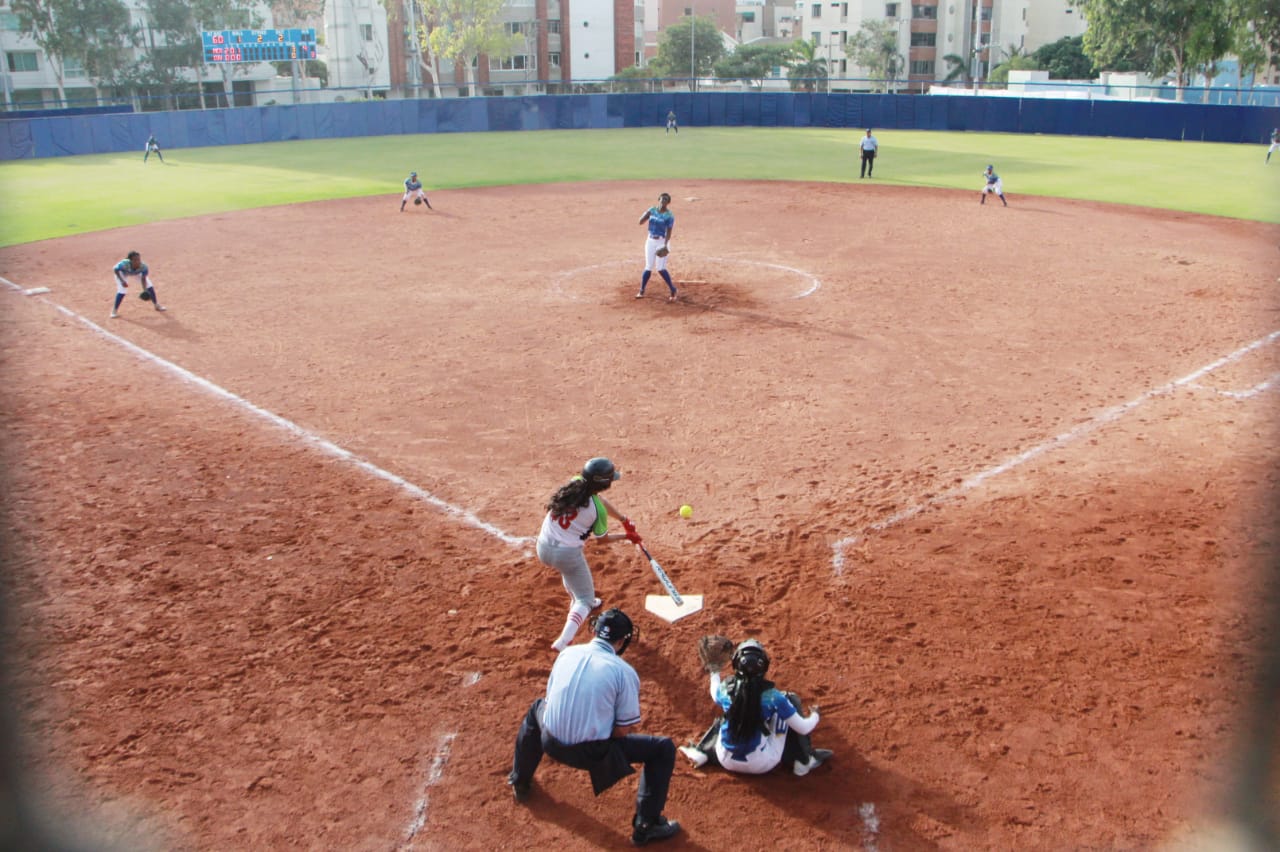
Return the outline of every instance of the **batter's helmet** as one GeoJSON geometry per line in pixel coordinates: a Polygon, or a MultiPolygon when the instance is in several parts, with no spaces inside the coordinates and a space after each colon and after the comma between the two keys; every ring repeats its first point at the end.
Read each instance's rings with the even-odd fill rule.
{"type": "Polygon", "coordinates": [[[737,647],[732,658],[732,664],[736,674],[757,677],[762,677],[767,673],[770,663],[768,655],[761,643],[754,639],[748,639],[737,647]]]}
{"type": "Polygon", "coordinates": [[[634,627],[629,617],[621,610],[617,608],[612,608],[598,615],[593,626],[595,635],[611,643],[619,641],[623,642],[622,646],[618,651],[619,655],[624,653],[635,633],[634,627]]]}
{"type": "Polygon", "coordinates": [[[590,486],[593,492],[607,490],[612,482],[620,478],[620,474],[613,463],[608,458],[596,457],[589,460],[584,466],[582,472],[582,477],[590,486]]]}

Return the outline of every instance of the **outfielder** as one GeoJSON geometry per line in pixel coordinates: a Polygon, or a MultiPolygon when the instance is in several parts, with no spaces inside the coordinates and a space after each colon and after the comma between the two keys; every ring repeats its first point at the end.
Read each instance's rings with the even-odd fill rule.
{"type": "Polygon", "coordinates": [[[677,117],[673,110],[669,110],[666,119],[666,132],[669,133],[673,131],[678,134],[678,128],[677,117]]]}
{"type": "Polygon", "coordinates": [[[116,283],[116,295],[110,317],[117,318],[119,309],[128,288],[127,277],[138,276],[143,289],[139,295],[142,300],[151,302],[156,311],[162,312],[167,309],[160,305],[153,284],[149,278],[149,270],[146,264],[142,263],[139,251],[130,251],[126,258],[118,262],[113,268],[113,272],[116,283]]]}
{"type": "Polygon", "coordinates": [[[659,195],[659,205],[650,208],[640,217],[639,224],[648,224],[648,234],[645,246],[645,267],[642,277],[640,289],[635,298],[643,298],[652,272],[656,269],[668,286],[670,293],[668,301],[673,303],[677,298],[677,290],[667,269],[667,256],[669,252],[669,242],[674,226],[674,215],[668,208],[672,197],[664,192],[659,195]]]}
{"type": "Polygon", "coordinates": [[[1002,188],[1002,182],[999,176],[994,171],[993,165],[988,165],[984,173],[985,184],[980,195],[980,204],[985,204],[986,195],[992,193],[996,194],[1000,199],[1004,206],[1008,207],[1002,188]]]}
{"type": "Polygon", "coordinates": [[[621,476],[608,458],[595,457],[584,465],[582,472],[556,491],[546,506],[547,510],[536,543],[536,553],[542,563],[562,574],[562,582],[571,599],[570,609],[561,633],[551,646],[557,652],[563,651],[571,642],[590,611],[602,605],[601,599],[595,596],[594,582],[584,554],[584,543],[594,535],[599,541],[639,540],[634,525],[600,494],[621,476]],[[608,515],[622,522],[626,533],[608,534],[608,515]]]}
{"type": "Polygon", "coordinates": [[[162,163],[164,162],[158,142],[152,133],[149,137],[144,148],[144,163],[146,163],[150,153],[155,153],[162,163]]]}
{"type": "Polygon", "coordinates": [[[1271,133],[1270,140],[1270,144],[1264,163],[1269,163],[1269,160],[1272,153],[1280,147],[1280,128],[1275,128],[1271,133]]]}
{"type": "Polygon", "coordinates": [[[400,211],[403,212],[408,201],[412,198],[415,205],[425,204],[428,209],[433,209],[430,204],[419,180],[417,171],[412,171],[404,182],[405,190],[402,200],[400,211]]]}

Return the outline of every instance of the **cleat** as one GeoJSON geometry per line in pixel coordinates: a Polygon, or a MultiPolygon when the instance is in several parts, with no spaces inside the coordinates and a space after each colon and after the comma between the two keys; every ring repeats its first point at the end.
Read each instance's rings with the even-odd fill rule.
{"type": "Polygon", "coordinates": [[[637,820],[633,821],[632,844],[638,846],[643,846],[649,843],[667,840],[679,833],[680,829],[678,822],[669,821],[664,817],[659,817],[657,821],[650,823],[644,823],[637,820]]]}
{"type": "Polygon", "coordinates": [[[793,771],[796,776],[802,777],[823,764],[833,756],[833,751],[828,749],[814,749],[808,763],[795,762],[793,771]]]}
{"type": "Polygon", "coordinates": [[[708,755],[695,747],[689,746],[681,746],[678,750],[691,761],[696,768],[703,766],[708,760],[708,755]]]}
{"type": "Polygon", "coordinates": [[[118,318],[119,315],[118,312],[113,310],[110,314],[110,318],[118,318]]]}
{"type": "Polygon", "coordinates": [[[528,800],[531,794],[531,785],[528,781],[522,783],[508,780],[507,784],[511,787],[514,801],[518,804],[523,804],[528,800]]]}

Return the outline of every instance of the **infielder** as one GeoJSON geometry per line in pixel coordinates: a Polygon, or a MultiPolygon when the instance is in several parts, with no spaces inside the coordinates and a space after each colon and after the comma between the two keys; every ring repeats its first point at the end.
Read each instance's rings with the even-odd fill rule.
{"type": "Polygon", "coordinates": [[[584,465],[582,472],[556,491],[546,505],[546,513],[536,543],[536,551],[539,561],[561,573],[563,586],[571,597],[569,612],[561,632],[551,646],[554,651],[561,652],[570,644],[587,615],[603,603],[595,594],[594,582],[584,554],[584,544],[593,536],[602,541],[639,540],[634,525],[600,494],[621,476],[613,463],[607,458],[595,457],[584,465]],[[609,515],[622,522],[626,533],[607,534],[609,515]]]}
{"type": "Polygon", "coordinates": [[[1004,206],[1008,207],[1002,188],[1002,182],[999,176],[994,171],[993,165],[988,165],[984,173],[985,184],[980,195],[980,204],[985,204],[986,195],[992,193],[996,194],[1000,199],[1004,206]]]}
{"type": "Polygon", "coordinates": [[[874,161],[878,148],[878,142],[872,134],[872,130],[868,128],[864,137],[860,142],[861,158],[861,167],[860,178],[867,177],[871,177],[874,165],[874,161]]]}
{"type": "Polygon", "coordinates": [[[119,309],[128,288],[127,277],[138,276],[143,289],[139,295],[141,299],[152,303],[156,311],[162,312],[167,309],[160,305],[153,284],[149,278],[149,270],[146,264],[142,262],[138,251],[130,251],[125,259],[118,262],[113,268],[113,272],[116,283],[116,295],[110,317],[117,318],[119,309]]]}
{"type": "Polygon", "coordinates": [[[642,277],[640,289],[635,298],[643,298],[652,272],[656,269],[668,286],[670,293],[668,301],[674,303],[677,299],[677,290],[666,267],[670,239],[674,225],[674,215],[668,208],[672,197],[664,192],[659,195],[659,205],[650,208],[640,217],[639,224],[648,224],[648,234],[645,246],[645,267],[642,277]]]}
{"type": "Polygon", "coordinates": [[[159,144],[154,135],[150,135],[144,147],[144,164],[151,153],[155,153],[162,163],[164,161],[161,153],[159,144]]]}
{"type": "Polygon", "coordinates": [[[1270,137],[1270,144],[1264,163],[1269,163],[1269,160],[1272,153],[1280,147],[1280,128],[1274,128],[1270,137]]]}
{"type": "Polygon", "coordinates": [[[425,204],[428,209],[433,209],[430,204],[419,180],[417,171],[412,171],[404,182],[405,191],[402,200],[400,211],[403,212],[408,201],[412,198],[415,205],[425,204]]]}

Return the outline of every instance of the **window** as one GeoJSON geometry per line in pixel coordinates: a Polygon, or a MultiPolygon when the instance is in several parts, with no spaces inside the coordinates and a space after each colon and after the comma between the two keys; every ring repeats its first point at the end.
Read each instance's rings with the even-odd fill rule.
{"type": "Polygon", "coordinates": [[[983,6],[981,12],[981,21],[992,21],[993,6],[983,6]]]}
{"type": "Polygon", "coordinates": [[[68,57],[63,59],[63,73],[64,79],[85,79],[86,76],[81,59],[77,57],[68,57]]]}
{"type": "Polygon", "coordinates": [[[37,53],[33,51],[7,52],[7,68],[11,72],[39,71],[37,53]]]}
{"type": "Polygon", "coordinates": [[[811,34],[811,41],[814,46],[817,47],[821,45],[821,33],[815,32],[811,34]]]}
{"type": "Polygon", "coordinates": [[[848,5],[850,5],[846,2],[841,4],[841,19],[846,20],[848,16],[848,5]]]}
{"type": "Polygon", "coordinates": [[[747,11],[740,14],[744,23],[753,23],[755,20],[755,11],[747,11]]]}
{"type": "Polygon", "coordinates": [[[921,5],[917,4],[912,6],[912,17],[922,19],[931,19],[936,20],[937,16],[937,6],[921,5]]]}
{"type": "Polygon", "coordinates": [[[930,32],[911,32],[910,45],[914,47],[932,47],[936,46],[936,33],[930,32]]]}
{"type": "Polygon", "coordinates": [[[522,35],[532,30],[531,24],[524,22],[508,22],[504,24],[507,35],[522,35]]]}
{"type": "Polygon", "coordinates": [[[927,75],[932,76],[934,73],[935,64],[933,60],[914,60],[910,62],[909,73],[913,75],[927,75]]]}
{"type": "Polygon", "coordinates": [[[551,20],[547,22],[547,32],[553,34],[559,34],[561,31],[561,20],[551,20]]]}
{"type": "Polygon", "coordinates": [[[559,68],[560,64],[561,56],[559,52],[548,52],[547,57],[549,66],[553,68],[559,68]]]}
{"type": "Polygon", "coordinates": [[[17,15],[8,11],[0,11],[0,30],[17,32],[20,31],[20,21],[17,15]]]}
{"type": "Polygon", "coordinates": [[[885,17],[890,18],[897,18],[898,14],[899,4],[895,2],[896,3],[887,3],[885,7],[885,17]]]}
{"type": "Polygon", "coordinates": [[[371,24],[361,24],[360,27],[361,36],[364,41],[369,42],[373,41],[373,28],[371,24]]]}
{"type": "Polygon", "coordinates": [[[502,59],[490,58],[489,65],[491,71],[530,70],[536,68],[536,57],[522,54],[502,59]]]}
{"type": "Polygon", "coordinates": [[[811,5],[811,13],[810,17],[814,19],[821,19],[822,7],[820,3],[815,3],[811,5]]]}
{"type": "Polygon", "coordinates": [[[839,43],[842,48],[847,44],[848,34],[847,30],[840,33],[840,39],[839,43]]]}

